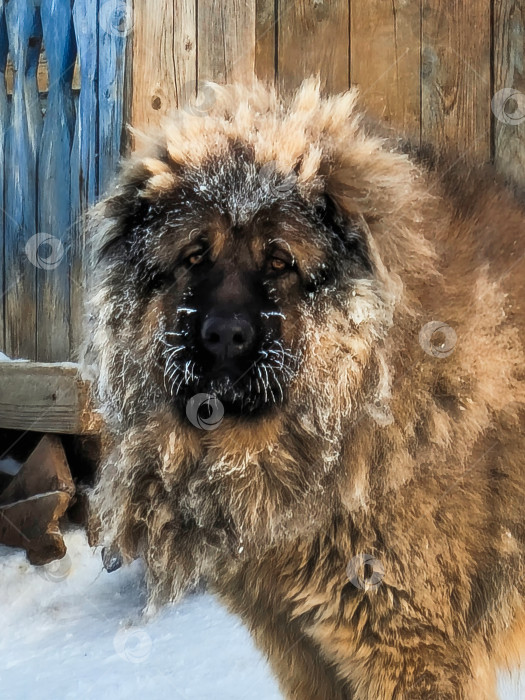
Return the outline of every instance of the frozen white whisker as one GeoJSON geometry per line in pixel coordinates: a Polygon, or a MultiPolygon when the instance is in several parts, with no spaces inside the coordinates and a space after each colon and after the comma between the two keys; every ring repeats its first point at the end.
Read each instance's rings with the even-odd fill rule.
{"type": "Polygon", "coordinates": [[[265,384],[272,397],[274,403],[276,402],[275,400],[275,396],[271,387],[271,386],[269,378],[267,365],[263,364],[261,367],[264,372],[265,376],[265,384]]]}
{"type": "Polygon", "coordinates": [[[183,350],[184,350],[184,346],[175,346],[166,343],[167,347],[163,350],[162,354],[165,354],[169,356],[168,359],[170,359],[173,355],[177,354],[183,350]]]}
{"type": "Polygon", "coordinates": [[[181,370],[178,364],[174,364],[174,365],[169,371],[167,375],[169,380],[172,381],[172,377],[176,377],[177,373],[181,370]]]}
{"type": "Polygon", "coordinates": [[[185,381],[185,377],[184,374],[181,373],[181,380],[180,380],[175,392],[176,396],[178,394],[180,390],[182,385],[185,381]]]}
{"type": "Polygon", "coordinates": [[[178,307],[177,310],[177,314],[180,313],[186,313],[188,314],[197,313],[197,309],[189,307],[183,306],[185,307],[178,307]]]}
{"type": "Polygon", "coordinates": [[[272,365],[268,365],[268,369],[272,374],[275,383],[279,391],[281,399],[282,400],[284,396],[282,386],[278,379],[275,369],[272,365]]]}
{"type": "Polygon", "coordinates": [[[282,370],[284,366],[284,357],[283,353],[278,351],[274,349],[270,349],[269,352],[270,355],[273,355],[277,357],[279,364],[279,368],[282,370]]]}
{"type": "Polygon", "coordinates": [[[269,400],[268,399],[267,387],[261,372],[261,367],[260,364],[257,368],[258,374],[261,380],[262,386],[263,386],[264,396],[265,401],[269,400]]]}

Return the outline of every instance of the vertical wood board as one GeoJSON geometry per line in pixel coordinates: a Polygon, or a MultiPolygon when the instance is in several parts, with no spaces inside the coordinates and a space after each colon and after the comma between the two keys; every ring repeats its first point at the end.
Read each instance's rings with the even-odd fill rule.
{"type": "Polygon", "coordinates": [[[37,353],[39,360],[47,362],[65,360],[69,354],[70,306],[69,289],[69,248],[71,205],[71,181],[70,158],[75,119],[72,92],[72,84],[76,53],[76,46],[72,23],[70,0],[41,0],[41,17],[48,67],[49,85],[44,123],[39,153],[38,184],[38,229],[48,250],[37,273],[37,353]]]}
{"type": "Polygon", "coordinates": [[[36,77],[42,34],[40,15],[34,5],[26,0],[10,0],[6,7],[7,32],[14,69],[14,82],[11,113],[6,142],[8,167],[5,168],[5,264],[7,283],[5,296],[6,332],[6,350],[9,356],[36,359],[36,272],[43,253],[35,237],[37,218],[37,159],[42,121],[36,77]]]}
{"type": "Polygon", "coordinates": [[[277,21],[278,25],[278,81],[281,91],[288,92],[296,88],[304,79],[316,74],[320,74],[322,86],[327,93],[339,92],[348,89],[350,80],[349,71],[349,0],[322,0],[315,2],[308,0],[279,0],[277,21]]]}
{"type": "Polygon", "coordinates": [[[351,83],[359,86],[362,101],[373,115],[393,124],[419,139],[420,115],[420,0],[393,0],[387,3],[382,0],[370,0],[366,2],[355,2],[351,4],[350,40],[351,52],[351,83]]]}

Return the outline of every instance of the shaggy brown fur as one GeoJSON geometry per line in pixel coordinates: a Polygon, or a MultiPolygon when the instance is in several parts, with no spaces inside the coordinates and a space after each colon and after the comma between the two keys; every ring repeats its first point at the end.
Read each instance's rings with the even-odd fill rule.
{"type": "Polygon", "coordinates": [[[86,363],[95,369],[97,398],[107,425],[106,452],[92,503],[106,540],[128,559],[144,556],[153,601],[175,599],[202,579],[245,621],[272,664],[286,699],[301,700],[495,698],[495,668],[510,662],[523,637],[525,516],[524,208],[487,173],[439,163],[434,170],[403,152],[403,146],[371,133],[356,110],[356,92],[322,99],[317,82],[308,80],[286,105],[264,86],[215,88],[216,102],[205,116],[181,110],[124,168],[118,187],[94,212],[90,225],[95,258],[91,337],[86,363]],[[172,254],[200,225],[201,209],[212,232],[213,256],[234,255],[233,228],[252,241],[283,236],[297,257],[303,278],[274,285],[273,294],[283,312],[282,337],[298,365],[289,372],[284,400],[260,416],[229,416],[213,431],[198,430],[172,405],[173,389],[163,387],[162,343],[175,320],[173,308],[185,299],[178,281],[170,292],[147,285],[149,262],[169,268],[172,254]],[[341,260],[316,239],[316,220],[307,214],[323,194],[335,203],[347,229],[353,227],[365,241],[370,271],[341,260]],[[277,178],[294,174],[293,191],[261,189],[260,169],[270,162],[277,178]],[[269,230],[256,229],[260,210],[271,211],[269,230]],[[356,574],[355,557],[366,554],[376,558],[356,574]],[[432,335],[431,321],[446,323],[444,336],[432,335]]]}

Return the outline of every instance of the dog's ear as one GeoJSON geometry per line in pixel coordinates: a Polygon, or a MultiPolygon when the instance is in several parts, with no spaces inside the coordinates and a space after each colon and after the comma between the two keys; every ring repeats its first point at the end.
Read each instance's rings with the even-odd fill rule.
{"type": "Polygon", "coordinates": [[[133,229],[133,221],[144,220],[141,209],[146,209],[146,203],[134,194],[135,188],[121,187],[98,204],[87,214],[87,230],[92,262],[96,266],[126,245],[133,229]]]}
{"type": "Polygon", "coordinates": [[[316,211],[317,218],[328,232],[339,240],[342,245],[344,254],[359,265],[368,272],[372,272],[372,265],[366,240],[366,235],[359,225],[357,221],[353,221],[345,215],[335,199],[328,193],[324,192],[316,211]]]}
{"type": "Polygon", "coordinates": [[[177,176],[175,165],[169,161],[167,151],[160,146],[147,157],[133,157],[122,164],[117,186],[88,214],[88,229],[95,265],[114,252],[138,243],[137,232],[147,228],[148,222],[152,219],[161,199],[176,188],[177,176]]]}

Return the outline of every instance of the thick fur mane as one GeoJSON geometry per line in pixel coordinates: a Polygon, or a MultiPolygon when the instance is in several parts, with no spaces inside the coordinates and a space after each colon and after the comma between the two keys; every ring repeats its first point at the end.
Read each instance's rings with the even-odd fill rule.
{"type": "MultiPolygon", "coordinates": [[[[525,270],[517,241],[524,212],[508,193],[492,187],[484,202],[461,215],[438,175],[404,154],[402,146],[375,134],[361,118],[356,91],[323,98],[316,80],[309,80],[286,102],[264,85],[213,87],[213,104],[204,115],[181,109],[125,164],[116,190],[91,213],[90,230],[94,271],[85,365],[94,379],[95,396],[107,428],[104,459],[91,504],[103,539],[129,559],[144,556],[154,599],[175,599],[203,577],[213,584],[218,574],[300,540],[306,551],[323,531],[344,523],[349,549],[381,550],[391,591],[418,587],[418,577],[435,579],[438,600],[427,605],[446,610],[436,623],[446,629],[447,612],[453,604],[437,570],[429,573],[407,533],[418,531],[435,562],[445,557],[445,540],[433,532],[463,523],[465,509],[490,539],[503,536],[480,522],[489,487],[474,474],[500,468],[506,474],[505,496],[514,501],[525,496],[514,470],[487,460],[505,439],[515,468],[521,458],[525,397],[523,336],[516,330],[524,315],[520,280],[525,270]],[[199,178],[236,224],[248,220],[263,199],[277,196],[247,179],[244,190],[229,191],[220,172],[211,182],[202,175],[210,162],[229,163],[246,151],[256,165],[272,164],[276,178],[294,177],[301,198],[312,203],[325,193],[366,233],[374,276],[352,281],[352,293],[326,290],[301,305],[297,322],[302,340],[301,361],[283,408],[258,422],[226,416],[218,430],[202,432],[174,413],[155,377],[155,356],[165,322],[124,288],[128,264],[122,253],[127,228],[169,192],[199,178]],[[432,353],[421,330],[435,320],[454,330],[456,341],[451,353],[432,353]],[[509,211],[498,245],[515,266],[491,263],[498,206],[509,211]],[[442,526],[438,523],[444,498],[448,505],[442,526]],[[505,436],[494,436],[494,425],[505,425],[505,436]]],[[[450,564],[456,585],[466,587],[462,607],[470,605],[468,572],[477,533],[461,526],[463,538],[457,566],[450,564]]],[[[310,612],[308,581],[301,590],[299,576],[295,594],[310,612]]],[[[521,536],[517,522],[509,514],[508,527],[514,537],[521,536]]]]}

